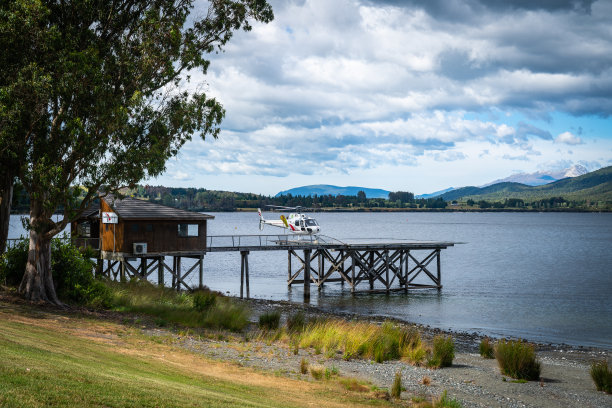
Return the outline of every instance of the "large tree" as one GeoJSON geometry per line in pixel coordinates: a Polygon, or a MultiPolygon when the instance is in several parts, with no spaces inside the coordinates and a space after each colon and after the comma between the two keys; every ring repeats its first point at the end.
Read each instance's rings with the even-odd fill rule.
{"type": "Polygon", "coordinates": [[[113,191],[120,187],[163,172],[166,163],[193,134],[217,136],[224,111],[219,102],[189,85],[189,73],[206,72],[209,65],[206,55],[220,51],[238,29],[250,30],[252,20],[267,22],[273,18],[272,9],[265,0],[213,0],[197,3],[199,15],[193,12],[195,0],[143,0],[121,1],[99,0],[68,1],[17,0],[10,2],[0,2],[0,34],[7,31],[16,43],[11,51],[13,62],[0,68],[9,71],[2,79],[0,122],[11,126],[11,132],[0,132],[1,154],[17,159],[17,175],[30,197],[30,242],[27,266],[19,290],[27,299],[59,303],[54,290],[50,266],[50,240],[92,203],[100,190],[113,191]],[[60,208],[64,217],[55,223],[50,216],[60,208]],[[17,39],[24,26],[28,26],[27,35],[17,39]]]}

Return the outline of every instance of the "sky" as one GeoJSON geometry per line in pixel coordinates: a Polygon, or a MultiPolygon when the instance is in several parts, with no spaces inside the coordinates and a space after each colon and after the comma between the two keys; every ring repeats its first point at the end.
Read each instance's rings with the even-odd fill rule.
{"type": "MultiPolygon", "coordinates": [[[[192,73],[190,85],[218,99],[227,111],[219,139],[193,137],[167,165],[166,173],[147,184],[258,193],[269,195],[298,186],[320,184],[367,187],[424,194],[451,187],[480,185],[521,172],[559,170],[579,163],[591,171],[612,163],[612,0],[402,0],[269,0],[276,18],[270,24],[255,24],[251,32],[237,32],[221,54],[213,55],[208,74],[192,73]]],[[[206,1],[199,2],[193,16],[206,14],[206,1]]]]}

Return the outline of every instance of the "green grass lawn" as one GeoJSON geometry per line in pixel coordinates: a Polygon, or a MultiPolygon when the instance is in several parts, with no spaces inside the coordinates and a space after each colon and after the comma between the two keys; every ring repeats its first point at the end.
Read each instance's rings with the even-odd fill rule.
{"type": "Polygon", "coordinates": [[[336,383],[315,383],[278,377],[228,363],[216,362],[167,344],[160,344],[141,334],[137,330],[120,324],[68,315],[60,312],[47,312],[27,306],[17,306],[0,301],[0,407],[72,406],[77,407],[139,407],[190,406],[223,407],[233,406],[248,407],[327,406],[386,405],[386,401],[373,401],[358,395],[349,395],[339,391],[336,383]]]}

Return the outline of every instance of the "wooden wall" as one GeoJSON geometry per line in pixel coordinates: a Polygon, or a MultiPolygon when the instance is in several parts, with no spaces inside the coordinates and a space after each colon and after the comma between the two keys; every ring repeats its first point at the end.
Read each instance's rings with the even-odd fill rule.
{"type": "MultiPolygon", "coordinates": [[[[114,252],[133,253],[133,243],[147,243],[147,253],[158,253],[180,251],[200,251],[205,250],[206,246],[207,227],[206,220],[193,221],[169,220],[123,220],[119,218],[118,224],[103,224],[100,220],[100,228],[102,240],[102,251],[113,252],[113,227],[114,229],[114,252]],[[190,237],[179,237],[178,232],[178,224],[199,224],[198,236],[190,237]]],[[[112,208],[102,199],[101,206],[102,212],[111,212],[112,208]]]]}
{"type": "MultiPolygon", "coordinates": [[[[102,224],[102,216],[100,219],[100,235],[102,240],[101,249],[102,251],[115,252],[124,252],[123,247],[124,242],[123,231],[124,226],[120,219],[118,224],[102,224]]],[[[101,200],[101,212],[114,212],[104,200],[101,200]]],[[[132,249],[128,250],[131,254],[132,249]]]]}

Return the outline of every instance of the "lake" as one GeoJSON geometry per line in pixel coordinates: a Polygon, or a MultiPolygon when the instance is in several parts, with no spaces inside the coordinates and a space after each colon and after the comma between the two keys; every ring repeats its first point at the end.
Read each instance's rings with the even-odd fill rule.
{"type": "MultiPolygon", "coordinates": [[[[519,337],[534,341],[612,348],[612,214],[586,213],[411,213],[314,213],[322,229],[321,233],[345,241],[353,239],[386,239],[452,241],[463,243],[442,251],[442,290],[413,291],[408,294],[351,294],[346,285],[343,291],[339,283],[329,283],[319,292],[313,286],[310,302],[325,309],[390,316],[439,328],[473,332],[489,335],[519,337]]],[[[250,252],[251,297],[302,302],[302,288],[299,284],[288,290],[286,283],[287,255],[285,251],[271,252],[250,252]]],[[[238,253],[211,253],[205,257],[205,284],[212,289],[235,295],[239,294],[240,257],[238,253]]],[[[209,222],[209,235],[242,234],[259,234],[257,214],[253,213],[210,213],[217,218],[209,222]]],[[[14,237],[23,232],[18,216],[12,216],[10,235],[14,237]]],[[[267,226],[263,234],[278,233],[278,229],[267,226]]],[[[267,213],[267,218],[278,218],[278,214],[267,213]]]]}

